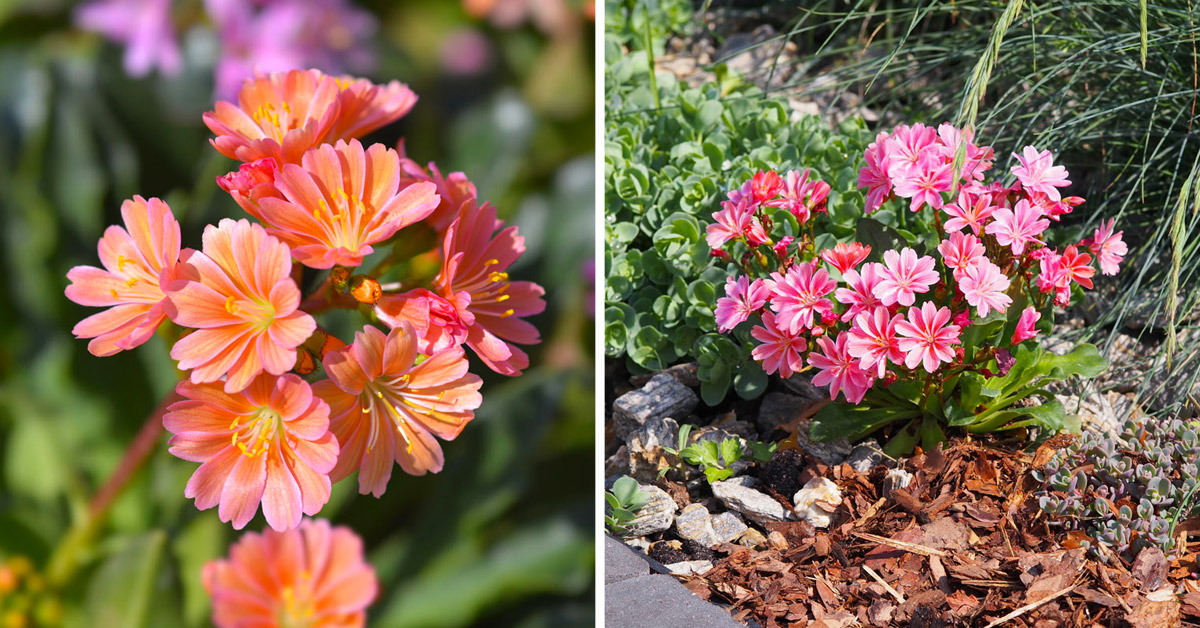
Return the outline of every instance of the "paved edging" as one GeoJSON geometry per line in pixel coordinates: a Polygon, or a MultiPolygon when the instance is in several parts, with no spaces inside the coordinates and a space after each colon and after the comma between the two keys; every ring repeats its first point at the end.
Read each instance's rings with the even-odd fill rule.
{"type": "Polygon", "coordinates": [[[605,627],[613,628],[746,628],[731,617],[727,611],[696,596],[672,576],[661,573],[665,568],[611,536],[605,536],[605,627]]]}

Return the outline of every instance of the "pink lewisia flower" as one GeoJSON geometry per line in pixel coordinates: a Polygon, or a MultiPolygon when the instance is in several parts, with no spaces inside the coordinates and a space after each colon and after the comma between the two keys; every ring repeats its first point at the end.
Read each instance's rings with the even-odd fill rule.
{"type": "Polygon", "coordinates": [[[1073,281],[1090,290],[1093,286],[1092,278],[1096,270],[1090,264],[1092,256],[1086,253],[1079,252],[1075,244],[1067,247],[1058,260],[1059,267],[1061,271],[1061,277],[1068,281],[1073,281]]]}
{"type": "Polygon", "coordinates": [[[1041,249],[1038,257],[1040,273],[1035,279],[1035,283],[1040,290],[1047,293],[1055,293],[1054,302],[1061,306],[1068,305],[1070,296],[1070,278],[1067,274],[1062,264],[1062,257],[1050,249],[1041,249]]]}
{"type": "Polygon", "coordinates": [[[1040,210],[1025,199],[1020,199],[1014,209],[998,208],[993,214],[994,221],[986,226],[986,233],[994,235],[998,244],[1007,246],[1011,245],[1012,252],[1017,255],[1022,255],[1028,243],[1042,243],[1036,238],[1049,227],[1049,220],[1044,219],[1040,210]]]}
{"type": "Polygon", "coordinates": [[[771,293],[770,287],[761,279],[755,279],[752,283],[747,276],[741,276],[736,279],[732,277],[727,278],[725,289],[727,296],[718,300],[715,309],[715,316],[719,331],[729,331],[746,320],[750,315],[764,307],[771,293]]]}
{"type": "Polygon", "coordinates": [[[103,357],[136,347],[147,341],[166,318],[164,285],[173,279],[180,251],[180,227],[167,204],[156,198],[146,199],[136,196],[122,204],[121,211],[125,227],[109,226],[97,248],[104,269],[87,266],[75,266],[66,275],[72,283],[65,290],[66,297],[80,305],[111,308],[83,320],[74,327],[73,334],[78,338],[91,338],[87,349],[94,355],[103,357]]]}
{"type": "Polygon", "coordinates": [[[740,202],[722,201],[722,209],[713,214],[714,223],[706,227],[706,241],[710,247],[715,250],[720,249],[727,241],[738,239],[751,230],[754,219],[754,207],[744,200],[740,202]]]}
{"type": "Polygon", "coordinates": [[[980,147],[973,144],[973,132],[970,128],[961,130],[947,122],[938,126],[937,130],[941,152],[944,159],[948,162],[954,161],[960,148],[965,141],[965,161],[962,168],[962,175],[964,179],[974,179],[982,182],[986,171],[993,166],[994,153],[991,147],[980,147]]]}
{"type": "Polygon", "coordinates": [[[275,186],[275,180],[279,170],[279,164],[273,158],[263,158],[250,162],[240,164],[238,170],[217,177],[217,185],[226,192],[246,211],[257,219],[262,220],[260,204],[264,198],[272,197],[281,198],[281,194],[275,186]]]}
{"type": "Polygon", "coordinates": [[[952,216],[944,225],[947,232],[961,231],[965,227],[970,227],[973,234],[978,235],[983,231],[985,223],[989,219],[996,208],[991,205],[991,195],[983,191],[963,189],[959,193],[956,203],[946,204],[942,209],[952,216]]]}
{"type": "Polygon", "coordinates": [[[1067,170],[1062,165],[1056,166],[1052,165],[1053,159],[1052,153],[1048,150],[1040,152],[1033,146],[1026,146],[1021,155],[1015,153],[1011,155],[1021,163],[1012,167],[1012,171],[1027,192],[1045,194],[1051,201],[1059,201],[1061,196],[1057,188],[1070,186],[1067,170]]]}
{"type": "Polygon", "coordinates": [[[978,238],[972,235],[965,235],[960,232],[954,232],[938,246],[938,250],[942,257],[945,264],[952,269],[955,278],[961,280],[961,274],[969,267],[988,260],[985,256],[985,248],[978,238]]]}
{"type": "Polygon", "coordinates": [[[811,328],[815,325],[815,314],[833,313],[833,301],[824,297],[834,290],[837,284],[829,276],[827,271],[819,267],[814,260],[793,265],[783,274],[776,272],[771,274],[772,284],[771,308],[777,315],[778,325],[792,334],[799,333],[800,329],[811,328]]]}
{"type": "Polygon", "coordinates": [[[904,352],[900,350],[895,333],[895,324],[903,319],[902,315],[889,316],[887,307],[876,307],[873,312],[862,312],[855,317],[854,324],[849,330],[849,337],[846,343],[846,350],[850,356],[859,359],[863,370],[876,372],[876,376],[880,378],[884,377],[888,361],[901,365],[905,357],[904,352]]]}
{"type": "Polygon", "coordinates": [[[809,361],[819,372],[812,377],[812,385],[819,386],[829,385],[831,399],[835,399],[842,392],[850,403],[859,403],[873,384],[873,379],[869,371],[863,370],[847,350],[847,342],[848,334],[842,333],[838,337],[835,345],[826,335],[815,340],[822,351],[810,353],[809,361]]]}
{"type": "Polygon", "coordinates": [[[934,270],[935,262],[933,258],[928,256],[918,257],[913,249],[906,247],[900,252],[890,250],[884,253],[884,266],[881,272],[881,280],[874,286],[874,294],[883,304],[888,306],[898,303],[905,306],[910,306],[914,303],[916,294],[928,292],[930,286],[938,282],[941,276],[934,270]]]}
{"type": "Polygon", "coordinates": [[[882,265],[877,263],[867,263],[860,271],[848,270],[842,275],[849,288],[838,288],[835,293],[835,299],[844,304],[850,306],[841,317],[841,321],[848,321],[863,311],[871,311],[875,306],[883,304],[874,293],[875,286],[882,280],[882,265]]]}
{"type": "Polygon", "coordinates": [[[459,292],[449,299],[425,289],[418,289],[400,294],[387,294],[375,305],[375,312],[379,319],[390,328],[398,327],[404,322],[411,323],[418,339],[418,352],[428,354],[451,347],[456,347],[466,342],[469,327],[474,323],[474,317],[469,310],[471,298],[468,292],[459,292]]]}
{"type": "Polygon", "coordinates": [[[545,309],[542,287],[530,281],[510,281],[507,269],[525,251],[524,238],[518,234],[516,225],[503,229],[504,222],[496,219],[496,209],[488,204],[478,208],[473,200],[462,205],[459,216],[446,232],[443,247],[443,268],[434,281],[435,291],[458,306],[460,319],[468,326],[467,344],[490,369],[505,375],[517,375],[528,366],[528,355],[515,344],[535,344],[541,341],[538,329],[522,318],[540,313],[545,309]],[[462,298],[461,293],[469,294],[469,300],[462,298]]]}
{"type": "Polygon", "coordinates": [[[934,209],[940,209],[944,203],[941,193],[950,190],[954,184],[952,164],[943,163],[940,159],[927,157],[908,167],[902,175],[893,174],[894,192],[899,198],[911,198],[910,211],[917,212],[926,203],[934,209]]]}
{"type": "Polygon", "coordinates": [[[1013,301],[1006,293],[1010,286],[1010,280],[1001,272],[1000,268],[986,258],[982,258],[978,263],[969,265],[964,268],[959,279],[959,287],[968,303],[977,308],[980,317],[985,317],[993,310],[1003,313],[1013,301]]]}
{"type": "Polygon", "coordinates": [[[373,245],[392,237],[396,232],[425,218],[437,207],[439,201],[434,184],[426,182],[414,183],[401,189],[399,158],[396,152],[376,143],[365,151],[358,140],[318,146],[304,154],[301,166],[286,163],[274,181],[283,198],[267,197],[259,201],[260,214],[270,233],[290,246],[292,256],[301,263],[312,268],[325,269],[338,265],[351,267],[361,265],[363,257],[374,252],[373,245]]]}
{"type": "Polygon", "coordinates": [[[1038,335],[1038,331],[1035,326],[1042,316],[1033,306],[1028,306],[1021,313],[1012,338],[1012,344],[1015,345],[1026,340],[1034,338],[1038,335]]]}
{"type": "Polygon", "coordinates": [[[1123,260],[1123,256],[1127,254],[1127,245],[1122,241],[1123,231],[1113,232],[1114,220],[1102,221],[1099,228],[1095,230],[1094,236],[1086,245],[1097,257],[1101,272],[1106,275],[1113,275],[1117,273],[1119,265],[1123,260]]]}
{"type": "Polygon", "coordinates": [[[896,331],[899,337],[899,348],[906,353],[905,366],[911,369],[921,364],[927,372],[932,373],[938,369],[941,362],[950,362],[954,356],[952,345],[960,344],[959,334],[960,330],[958,325],[948,324],[951,318],[951,311],[945,307],[939,308],[931,302],[926,302],[919,308],[913,307],[908,310],[908,319],[896,322],[896,331]]]}
{"type": "Polygon", "coordinates": [[[865,199],[865,213],[870,213],[880,208],[892,193],[892,183],[889,169],[890,163],[890,157],[888,153],[888,145],[889,133],[883,132],[878,134],[874,142],[869,145],[864,154],[865,161],[867,165],[860,169],[857,188],[867,188],[865,199]]]}
{"type": "Polygon", "coordinates": [[[354,344],[325,354],[324,365],[330,379],[319,381],[314,387],[315,393],[330,404],[332,421],[331,428],[341,444],[341,451],[330,475],[336,482],[358,470],[360,493],[380,496],[385,492],[395,460],[407,474],[416,475],[441,471],[444,461],[443,452],[435,437],[452,441],[473,417],[481,402],[479,377],[468,372],[468,363],[461,347],[453,347],[436,352],[417,365],[418,349],[414,328],[405,321],[385,335],[378,328],[368,326],[356,334],[354,344]]]}
{"type": "Polygon", "coordinates": [[[219,504],[218,516],[240,530],[253,518],[261,503],[265,519],[273,529],[283,531],[300,525],[302,514],[315,515],[329,499],[331,487],[329,473],[337,460],[338,444],[329,428],[329,406],[314,395],[308,383],[291,373],[278,377],[266,374],[255,377],[243,391],[231,395],[218,384],[194,384],[183,380],[175,390],[187,400],[172,404],[163,418],[164,427],[174,435],[169,442],[171,454],[185,460],[202,463],[189,480],[184,496],[195,499],[197,508],[203,511],[219,504]]]}
{"type": "Polygon", "coordinates": [[[377,595],[378,583],[373,568],[364,560],[363,543],[349,528],[332,526],[325,520],[304,520],[297,529],[281,532],[246,533],[230,550],[229,557],[206,563],[202,573],[202,583],[212,599],[212,621],[219,628],[291,628],[363,628],[366,618],[365,610],[377,595]]]}
{"type": "Polygon", "coordinates": [[[401,188],[420,182],[429,182],[435,185],[440,200],[436,209],[423,222],[442,235],[457,216],[462,205],[477,198],[477,187],[461,172],[452,172],[445,177],[433,162],[428,163],[428,171],[404,155],[403,144],[399,144],[402,175],[401,188]]]}
{"type": "Polygon", "coordinates": [[[761,343],[753,348],[751,356],[762,363],[764,371],[768,374],[778,372],[781,377],[786,379],[803,367],[801,355],[807,348],[807,341],[801,336],[790,333],[778,326],[775,316],[769,311],[762,314],[763,325],[754,327],[751,331],[752,337],[761,343]]]}
{"type": "Polygon", "coordinates": [[[784,190],[784,183],[781,177],[774,170],[768,171],[759,171],[754,174],[750,182],[750,188],[756,204],[763,204],[779,195],[784,190]]]}
{"type": "Polygon", "coordinates": [[[889,171],[893,179],[893,186],[899,181],[898,177],[906,177],[908,167],[917,165],[923,155],[936,155],[938,137],[934,128],[918,123],[911,126],[905,125],[900,125],[895,128],[891,137],[886,140],[888,145],[887,154],[891,164],[889,171]]]}
{"type": "Polygon", "coordinates": [[[197,330],[182,337],[171,350],[171,357],[179,362],[179,368],[192,371],[190,377],[193,383],[214,382],[228,373],[223,389],[230,394],[242,390],[262,371],[279,376],[294,367],[297,349],[316,329],[314,318],[299,309],[300,291],[290,275],[292,266],[289,248],[258,225],[243,220],[222,219],[218,226],[208,225],[203,234],[203,252],[186,250],[177,271],[179,279],[166,286],[167,312],[175,323],[197,330]]]}
{"type": "Polygon", "coordinates": [[[857,242],[840,242],[832,249],[827,249],[820,252],[820,258],[844,274],[848,271],[853,269],[870,254],[871,247],[857,242]]]}
{"type": "Polygon", "coordinates": [[[177,75],[183,65],[171,18],[171,0],[94,0],[78,7],[75,14],[75,21],[83,29],[100,33],[109,39],[126,45],[123,61],[125,72],[134,77],[145,76],[157,67],[164,75],[177,75]]]}
{"type": "Polygon", "coordinates": [[[787,173],[778,200],[768,202],[765,204],[785,208],[796,217],[801,224],[805,223],[811,216],[813,212],[824,211],[827,198],[831,188],[828,183],[818,180],[808,181],[810,172],[807,168],[802,173],[794,170],[787,173]]]}

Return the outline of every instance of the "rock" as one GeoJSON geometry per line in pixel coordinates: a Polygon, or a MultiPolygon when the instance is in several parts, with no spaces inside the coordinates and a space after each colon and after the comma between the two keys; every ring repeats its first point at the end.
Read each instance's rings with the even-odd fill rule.
{"type": "Polygon", "coordinates": [[[664,566],[673,574],[683,576],[699,576],[705,574],[713,568],[713,563],[709,560],[694,560],[669,564],[664,566]]]}
{"type": "Polygon", "coordinates": [[[735,514],[726,512],[716,516],[711,516],[708,510],[701,504],[691,504],[683,509],[675,520],[676,533],[682,539],[694,541],[709,549],[731,541],[743,533],[748,528],[735,514]]]}
{"type": "Polygon", "coordinates": [[[661,373],[656,375],[642,388],[625,393],[616,399],[613,404],[613,421],[615,434],[620,440],[628,442],[629,436],[653,417],[668,417],[681,420],[691,413],[699,402],[697,395],[689,388],[670,375],[661,373]]]}
{"type": "Polygon", "coordinates": [[[841,491],[835,483],[825,478],[812,478],[794,496],[795,513],[797,518],[807,521],[817,528],[826,528],[831,524],[833,513],[840,504],[842,499],[841,491]]]}
{"type": "Polygon", "coordinates": [[[1103,436],[1114,436],[1120,433],[1122,424],[1132,411],[1132,402],[1122,394],[1110,390],[1107,394],[1093,392],[1082,397],[1075,395],[1055,395],[1058,401],[1062,403],[1067,414],[1075,414],[1079,416],[1082,429],[1103,436]]]}
{"type": "MultiPolygon", "coordinates": [[[[660,372],[669,375],[673,377],[683,384],[691,388],[699,388],[701,382],[698,377],[698,363],[692,362],[672,366],[660,372]]],[[[630,380],[633,385],[640,387],[645,385],[654,376],[649,374],[632,376],[630,380]]]]}
{"type": "Polygon", "coordinates": [[[641,537],[635,537],[623,538],[622,541],[631,548],[641,551],[643,553],[648,553],[651,546],[651,541],[643,536],[641,537]]]}
{"type": "Polygon", "coordinates": [[[735,420],[737,421],[728,421],[720,425],[713,425],[702,427],[693,431],[689,436],[689,445],[704,441],[711,441],[719,444],[726,439],[735,438],[743,442],[744,447],[746,440],[755,440],[757,435],[752,424],[747,421],[735,420]]]}
{"type": "Polygon", "coordinates": [[[815,401],[804,397],[782,392],[770,392],[765,395],[759,409],[756,421],[759,433],[768,437],[773,431],[783,425],[793,421],[800,417],[815,401]]]}
{"type": "Polygon", "coordinates": [[[629,522],[621,536],[626,537],[644,536],[664,531],[670,528],[673,522],[678,506],[665,491],[655,486],[646,484],[639,484],[640,490],[650,494],[649,500],[637,511],[634,519],[629,522]]]}
{"type": "Polygon", "coordinates": [[[726,610],[702,600],[693,594],[673,577],[666,575],[648,575],[619,581],[605,587],[605,614],[604,625],[625,628],[694,628],[701,626],[708,628],[743,628],[726,610]]]}
{"type": "Polygon", "coordinates": [[[712,527],[718,541],[717,545],[733,541],[743,534],[749,528],[737,515],[731,512],[724,512],[712,517],[711,521],[712,527]]]}
{"type": "Polygon", "coordinates": [[[629,547],[612,537],[606,535],[605,542],[605,583],[610,584],[614,582],[635,577],[649,575],[650,567],[644,556],[640,555],[629,547]]]}
{"type": "Polygon", "coordinates": [[[874,439],[869,439],[856,445],[844,462],[860,473],[867,474],[876,466],[884,463],[885,457],[878,442],[874,439]]]}
{"type": "Polygon", "coordinates": [[[909,472],[903,469],[895,468],[888,471],[885,476],[882,491],[885,496],[897,489],[903,489],[907,488],[913,479],[913,475],[909,472]]]}
{"type": "MultiPolygon", "coordinates": [[[[785,519],[786,512],[782,504],[766,494],[744,485],[746,481],[741,478],[734,478],[733,480],[715,483],[711,485],[714,496],[727,508],[740,513],[747,518],[760,524],[764,524],[770,521],[781,521],[785,519]]],[[[752,478],[741,476],[752,482],[752,478]]]]}
{"type": "Polygon", "coordinates": [[[768,539],[759,531],[753,528],[747,527],[743,533],[737,538],[735,542],[740,545],[753,548],[762,547],[768,544],[768,539]]]}
{"type": "Polygon", "coordinates": [[[811,373],[794,374],[788,378],[779,380],[786,389],[806,400],[813,401],[824,401],[829,399],[828,391],[811,384],[811,373]]]}
{"type": "Polygon", "coordinates": [[[768,542],[773,549],[780,550],[787,549],[790,545],[783,534],[777,530],[772,530],[767,537],[768,542]]]}
{"type": "Polygon", "coordinates": [[[846,438],[839,438],[831,441],[819,442],[811,440],[809,434],[811,420],[804,420],[796,434],[798,445],[807,453],[828,466],[835,466],[842,463],[851,453],[852,447],[846,438]]]}
{"type": "Polygon", "coordinates": [[[604,468],[604,474],[606,478],[613,478],[630,474],[630,458],[627,446],[621,445],[613,455],[608,457],[605,461],[604,468]]]}
{"type": "Polygon", "coordinates": [[[626,441],[630,451],[635,452],[646,451],[666,447],[674,448],[678,446],[679,426],[675,419],[669,417],[655,416],[649,418],[642,426],[632,432],[626,441]]]}

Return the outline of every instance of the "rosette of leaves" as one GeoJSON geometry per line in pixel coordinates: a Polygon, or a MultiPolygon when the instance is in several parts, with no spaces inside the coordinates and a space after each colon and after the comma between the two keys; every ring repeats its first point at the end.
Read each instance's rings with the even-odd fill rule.
{"type": "Polygon", "coordinates": [[[641,509],[650,498],[650,494],[640,490],[640,486],[636,480],[628,476],[622,476],[615,481],[612,489],[606,492],[607,512],[605,516],[605,522],[609,530],[614,533],[620,534],[636,516],[637,511],[641,509]]]}
{"type": "Polygon", "coordinates": [[[1177,527],[1180,522],[1200,512],[1199,487],[1197,461],[1200,457],[1200,424],[1175,418],[1164,421],[1143,419],[1126,421],[1119,435],[1111,436],[1086,432],[1068,447],[1058,450],[1044,467],[1033,472],[1034,478],[1043,483],[1043,488],[1035,494],[1039,507],[1048,515],[1050,524],[1069,531],[1082,531],[1086,536],[1080,544],[1088,548],[1099,542],[1131,558],[1145,547],[1157,546],[1170,556],[1176,547],[1177,527]]]}
{"type": "MultiPolygon", "coordinates": [[[[743,399],[762,395],[768,378],[750,356],[751,346],[748,328],[732,335],[717,333],[713,308],[735,266],[711,257],[704,228],[734,182],[743,182],[759,170],[807,169],[832,186],[827,204],[831,225],[821,248],[855,239],[857,221],[862,216],[863,194],[855,188],[863,151],[871,138],[862,120],[847,120],[835,132],[814,115],[793,121],[787,104],[718,71],[719,82],[688,88],[667,71],[650,75],[651,57],[644,48],[632,52],[621,37],[606,38],[605,234],[605,355],[624,359],[632,373],[658,370],[682,361],[697,360],[703,400],[712,406],[722,401],[732,386],[743,399]]],[[[779,216],[795,233],[799,227],[785,210],[779,216]]]]}

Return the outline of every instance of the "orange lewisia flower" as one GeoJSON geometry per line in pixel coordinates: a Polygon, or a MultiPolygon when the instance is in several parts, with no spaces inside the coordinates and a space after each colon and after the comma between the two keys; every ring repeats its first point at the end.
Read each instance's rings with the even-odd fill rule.
{"type": "Polygon", "coordinates": [[[521,318],[541,313],[545,308],[544,289],[535,283],[527,281],[510,281],[507,269],[525,250],[524,238],[518,235],[516,226],[509,227],[492,236],[504,223],[496,219],[496,209],[488,204],[478,208],[473,200],[462,205],[459,216],[446,232],[443,249],[444,267],[434,282],[442,296],[457,304],[466,304],[459,317],[468,327],[466,342],[492,370],[505,375],[517,375],[528,366],[528,355],[513,343],[534,344],[540,342],[539,330],[521,318]],[[469,294],[468,300],[461,293],[469,294]]]}
{"type": "Polygon", "coordinates": [[[406,86],[395,81],[383,86],[375,85],[363,79],[329,76],[317,70],[293,70],[256,76],[246,81],[238,95],[238,105],[220,100],[213,111],[204,113],[204,122],[216,136],[211,142],[222,155],[248,163],[269,157],[280,164],[298,163],[305,152],[318,144],[359,137],[398,119],[410,111],[417,98],[406,86]]]}
{"type": "Polygon", "coordinates": [[[243,392],[228,395],[218,384],[193,384],[184,380],[176,389],[186,400],[172,404],[163,418],[164,427],[175,435],[169,440],[170,453],[185,460],[202,463],[189,480],[184,496],[195,499],[197,508],[204,510],[219,504],[218,516],[240,530],[253,518],[261,502],[265,518],[272,529],[285,530],[298,526],[303,514],[315,515],[330,498],[331,483],[328,474],[337,460],[338,444],[329,429],[329,408],[325,402],[314,396],[309,384],[293,373],[278,377],[266,374],[256,377],[243,392]]]}
{"type": "Polygon", "coordinates": [[[377,594],[378,583],[373,568],[365,561],[362,540],[347,527],[332,527],[326,520],[301,522],[299,529],[282,532],[247,533],[231,548],[229,558],[207,563],[203,571],[203,584],[213,599],[213,623],[220,628],[357,628],[365,625],[365,610],[377,594]]]}
{"type": "Polygon", "coordinates": [[[174,323],[197,330],[180,339],[171,350],[171,357],[179,362],[179,369],[190,370],[193,383],[213,382],[228,374],[223,388],[230,393],[244,389],[256,375],[264,371],[278,376],[292,369],[296,360],[296,348],[316,330],[315,319],[299,309],[300,291],[290,275],[292,264],[288,247],[257,225],[244,220],[222,219],[218,226],[209,225],[203,233],[203,252],[187,250],[177,270],[179,278],[167,286],[168,312],[174,323]]]}
{"type": "Polygon", "coordinates": [[[305,154],[301,166],[286,164],[275,178],[274,185],[284,198],[267,197],[259,199],[259,214],[273,234],[292,247],[291,254],[302,264],[315,268],[329,268],[335,265],[356,266],[374,250],[371,245],[388,239],[400,229],[423,219],[437,207],[439,200],[434,183],[419,182],[400,189],[400,161],[396,152],[376,143],[365,151],[358,140],[316,147],[305,154]]]}
{"type": "Polygon", "coordinates": [[[342,447],[337,465],[329,474],[336,482],[358,469],[360,493],[382,495],[390,478],[394,459],[406,473],[416,475],[440,471],[444,461],[442,450],[435,437],[453,440],[472,418],[481,401],[479,376],[468,373],[468,363],[461,348],[455,347],[436,352],[416,365],[418,356],[417,339],[411,324],[403,322],[385,336],[379,329],[369,326],[358,332],[352,345],[325,355],[324,365],[329,378],[314,385],[314,392],[329,403],[331,411],[331,428],[342,447]]]}
{"type": "Polygon", "coordinates": [[[95,356],[107,356],[141,345],[150,338],[165,318],[163,284],[173,279],[180,251],[180,228],[167,204],[156,198],[146,199],[136,196],[122,204],[121,210],[125,227],[110,226],[98,244],[99,256],[104,269],[87,266],[76,266],[69,271],[67,277],[72,283],[64,291],[68,298],[81,305],[111,308],[87,318],[76,325],[73,332],[77,338],[92,338],[87,348],[95,356]]]}

